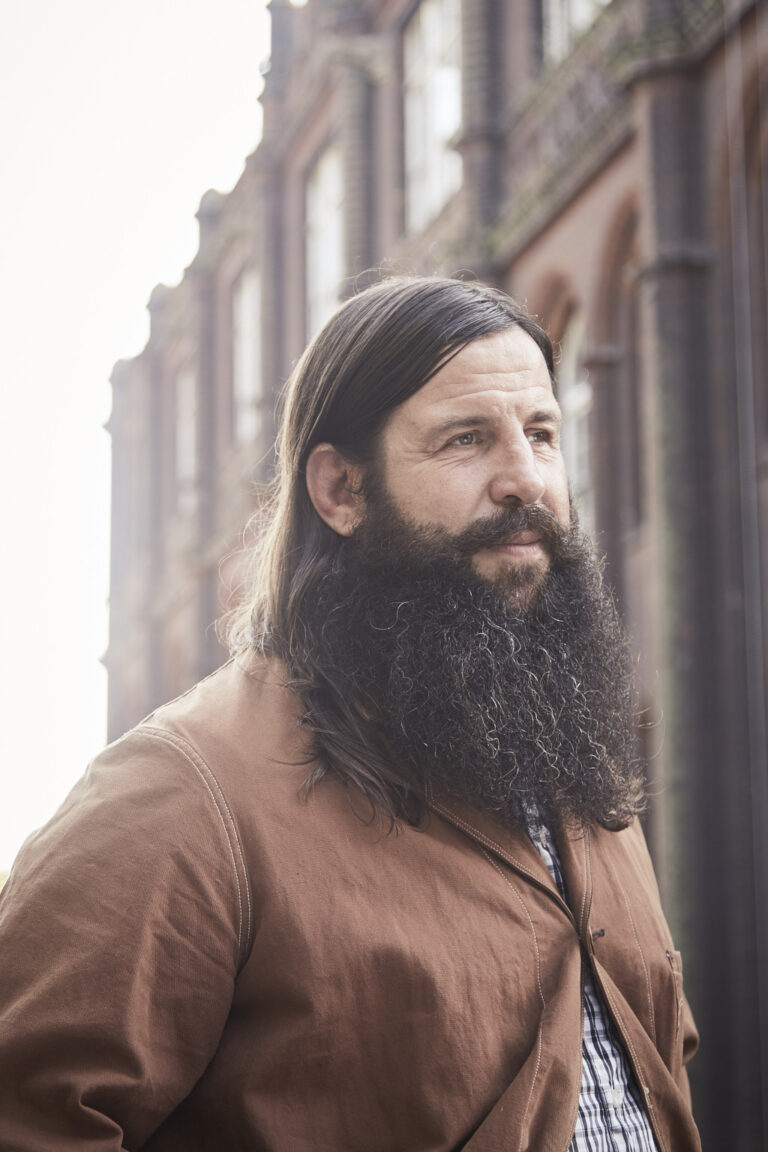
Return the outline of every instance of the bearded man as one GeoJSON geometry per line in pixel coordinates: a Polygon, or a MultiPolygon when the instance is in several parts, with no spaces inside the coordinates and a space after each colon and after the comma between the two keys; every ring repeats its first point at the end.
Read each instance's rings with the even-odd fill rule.
{"type": "Polygon", "coordinates": [[[699,1148],[684,1066],[697,1041],[638,817],[643,801],[626,645],[609,595],[569,503],[549,338],[508,296],[477,284],[416,278],[386,281],[348,301],[309,347],[288,384],[274,499],[257,557],[254,596],[231,625],[234,659],[186,695],[155,713],[100,755],[51,823],[26,843],[0,905],[0,1146],[9,1150],[122,1149],[394,1152],[624,1150],[686,1152],[699,1148]]]}

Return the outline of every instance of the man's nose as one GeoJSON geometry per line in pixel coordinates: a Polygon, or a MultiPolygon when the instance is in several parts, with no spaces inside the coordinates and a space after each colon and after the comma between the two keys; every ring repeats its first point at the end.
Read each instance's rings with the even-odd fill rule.
{"type": "Polygon", "coordinates": [[[534,504],[541,500],[545,491],[545,484],[538,470],[537,463],[531,444],[526,438],[522,437],[511,444],[500,445],[499,457],[490,486],[490,495],[494,503],[503,504],[508,503],[513,499],[518,500],[524,505],[534,504]]]}

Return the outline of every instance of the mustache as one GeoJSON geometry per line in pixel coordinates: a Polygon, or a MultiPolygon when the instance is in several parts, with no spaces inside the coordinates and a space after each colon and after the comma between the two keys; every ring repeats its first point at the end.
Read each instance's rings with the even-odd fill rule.
{"type": "Polygon", "coordinates": [[[547,508],[539,504],[527,505],[519,504],[503,509],[498,513],[476,520],[468,528],[452,536],[452,545],[458,557],[469,558],[479,550],[500,544],[510,536],[523,532],[536,532],[545,551],[551,558],[564,555],[572,544],[574,536],[573,526],[564,526],[547,508]]]}

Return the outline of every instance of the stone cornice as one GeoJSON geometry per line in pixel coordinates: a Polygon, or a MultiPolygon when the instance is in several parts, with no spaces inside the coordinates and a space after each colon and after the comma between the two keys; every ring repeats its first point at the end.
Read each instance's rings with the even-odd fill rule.
{"type": "Polygon", "coordinates": [[[555,151],[547,161],[536,166],[526,178],[521,175],[520,182],[508,197],[506,210],[498,226],[487,234],[488,251],[493,253],[499,268],[507,267],[631,139],[634,131],[631,103],[625,96],[611,103],[599,118],[595,118],[568,143],[564,141],[559,151],[555,151]]]}

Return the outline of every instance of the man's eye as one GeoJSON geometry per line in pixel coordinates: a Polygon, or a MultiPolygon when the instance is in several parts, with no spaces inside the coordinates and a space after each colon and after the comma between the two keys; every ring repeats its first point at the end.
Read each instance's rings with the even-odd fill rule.
{"type": "Polygon", "coordinates": [[[474,432],[465,432],[453,438],[449,443],[450,446],[469,446],[476,442],[477,434],[474,432]]]}
{"type": "Polygon", "coordinates": [[[543,443],[547,444],[552,443],[553,435],[551,431],[546,429],[536,429],[528,431],[527,435],[529,440],[533,443],[543,443]]]}

